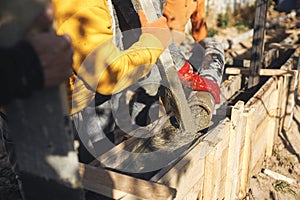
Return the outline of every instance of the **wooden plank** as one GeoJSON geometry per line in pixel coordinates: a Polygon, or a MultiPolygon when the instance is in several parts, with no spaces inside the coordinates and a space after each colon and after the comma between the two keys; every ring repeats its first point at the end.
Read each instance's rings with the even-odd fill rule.
{"type": "Polygon", "coordinates": [[[227,58],[226,59],[226,65],[229,66],[242,67],[249,68],[250,66],[250,60],[243,59],[227,58]]]}
{"type": "MultiPolygon", "coordinates": [[[[192,118],[191,110],[190,109],[184,92],[182,86],[181,82],[178,77],[177,71],[172,59],[169,49],[167,48],[161,55],[159,59],[160,63],[164,68],[159,67],[160,72],[163,80],[167,80],[167,84],[173,95],[180,116],[183,129],[185,129],[186,132],[195,133],[197,132],[197,128],[192,118]]],[[[133,0],[133,3],[137,9],[143,9],[149,22],[152,22],[158,19],[157,13],[151,1],[147,0],[133,0]]]]}
{"type": "Polygon", "coordinates": [[[235,77],[231,77],[230,79],[223,82],[220,88],[220,104],[223,104],[232,97],[235,93],[241,89],[241,76],[233,76],[235,77]]]}
{"type": "Polygon", "coordinates": [[[238,198],[240,190],[242,183],[241,184],[242,179],[242,175],[244,167],[244,163],[243,163],[245,155],[244,156],[245,150],[245,144],[246,134],[245,134],[247,130],[246,131],[247,123],[247,116],[245,108],[244,110],[241,117],[242,121],[243,121],[240,139],[240,148],[238,149],[239,153],[238,162],[237,177],[237,181],[235,193],[234,197],[238,198]]]}
{"type": "Polygon", "coordinates": [[[253,29],[252,29],[248,31],[242,34],[241,34],[234,38],[221,43],[221,45],[222,45],[224,49],[229,49],[233,47],[231,46],[238,44],[247,39],[251,37],[252,35],[253,37],[253,29]]]}
{"type": "Polygon", "coordinates": [[[259,173],[262,167],[266,154],[267,145],[269,138],[268,139],[269,135],[268,133],[270,126],[269,128],[269,123],[268,125],[270,119],[267,117],[260,122],[259,126],[256,127],[254,133],[252,140],[252,157],[250,165],[250,170],[251,176],[256,174],[259,173]]]}
{"type": "Polygon", "coordinates": [[[277,49],[272,49],[270,50],[265,54],[263,58],[263,62],[264,66],[269,68],[269,67],[275,60],[279,59],[280,55],[280,51],[277,49]]]}
{"type": "Polygon", "coordinates": [[[234,173],[234,181],[233,188],[232,192],[231,197],[234,197],[236,199],[238,196],[239,189],[241,184],[241,178],[242,168],[243,162],[242,164],[244,153],[245,135],[246,129],[245,131],[246,126],[247,118],[245,114],[243,113],[245,112],[244,108],[243,108],[238,124],[239,127],[236,127],[236,150],[235,154],[236,158],[235,157],[236,167],[234,173]]]}
{"type": "Polygon", "coordinates": [[[263,169],[262,172],[272,178],[276,180],[284,181],[289,184],[294,186],[296,187],[300,186],[298,184],[298,181],[294,179],[287,177],[281,174],[275,172],[268,169],[263,169]]]}
{"type": "Polygon", "coordinates": [[[268,120],[267,124],[268,126],[268,137],[266,149],[266,155],[267,157],[271,157],[272,156],[273,148],[275,137],[278,133],[279,121],[279,98],[282,98],[279,96],[282,85],[282,76],[279,80],[274,82],[275,85],[276,83],[276,87],[274,91],[272,92],[270,100],[271,102],[269,106],[268,117],[267,116],[268,120]]]}
{"type": "Polygon", "coordinates": [[[244,104],[242,101],[238,101],[233,108],[232,111],[230,127],[230,132],[228,152],[227,171],[226,176],[225,195],[225,199],[236,199],[237,197],[237,193],[236,195],[238,183],[238,169],[240,153],[241,141],[241,135],[243,130],[245,126],[244,121],[245,123],[244,117],[243,119],[242,114],[244,110],[244,104]]]}
{"type": "Polygon", "coordinates": [[[257,174],[261,168],[262,167],[262,163],[264,159],[265,155],[266,143],[266,139],[268,139],[264,136],[267,135],[265,131],[266,131],[265,128],[266,127],[260,128],[255,127],[254,132],[255,133],[252,137],[252,143],[251,150],[252,148],[251,156],[251,160],[249,168],[250,174],[252,176],[257,174]]]}
{"type": "Polygon", "coordinates": [[[203,199],[202,197],[203,191],[204,177],[201,177],[201,178],[193,187],[183,198],[183,200],[196,200],[203,199]]]}
{"type": "Polygon", "coordinates": [[[283,16],[281,16],[271,20],[272,21],[266,22],[266,28],[271,28],[280,23],[281,22],[282,22],[290,18],[292,18],[296,17],[296,13],[297,15],[296,11],[292,10],[294,11],[292,11],[289,13],[283,16]]]}
{"type": "Polygon", "coordinates": [[[286,32],[284,33],[289,34],[300,34],[300,30],[298,29],[289,29],[284,31],[286,32]]]}
{"type": "Polygon", "coordinates": [[[273,112],[269,110],[273,100],[270,95],[276,90],[277,85],[274,78],[270,78],[260,89],[247,103],[245,106],[247,109],[251,108],[255,109],[255,117],[252,123],[255,129],[252,136],[252,154],[251,152],[252,158],[250,164],[250,169],[251,175],[257,173],[262,165],[262,161],[264,160],[267,143],[269,139],[268,138],[268,125],[270,118],[269,114],[273,112]]]}
{"type": "MultiPolygon", "coordinates": [[[[291,110],[287,110],[289,106],[288,103],[288,98],[290,94],[289,95],[290,88],[289,90],[291,79],[290,81],[290,77],[283,77],[282,89],[280,94],[279,94],[281,98],[279,100],[279,117],[280,121],[278,129],[280,129],[277,131],[281,131],[284,125],[285,115],[286,117],[286,112],[290,113],[288,112],[291,110]]],[[[288,70],[293,69],[295,64],[295,61],[299,59],[299,55],[300,49],[299,47],[294,53],[286,62],[284,65],[282,65],[281,69],[288,70]]],[[[295,41],[293,40],[299,39],[297,35],[294,36],[289,39],[291,40],[286,40],[286,43],[292,43],[295,41]]],[[[294,99],[290,99],[291,103],[293,103],[294,99]]],[[[299,71],[295,71],[296,74],[299,71]]],[[[293,94],[290,95],[293,96],[293,94]]]]}
{"type": "Polygon", "coordinates": [[[254,131],[254,125],[253,120],[255,111],[252,107],[251,109],[246,109],[244,113],[243,114],[246,118],[245,135],[243,152],[243,156],[241,162],[242,163],[240,181],[240,185],[239,189],[238,198],[241,199],[245,198],[248,191],[248,189],[250,185],[250,178],[249,168],[251,160],[252,144],[252,135],[254,131]]]}
{"type": "MultiPolygon", "coordinates": [[[[276,49],[270,49],[263,57],[263,63],[265,67],[267,67],[272,64],[271,63],[277,59],[279,59],[280,55],[280,51],[279,50],[275,48],[276,49]]],[[[299,39],[298,34],[292,34],[294,35],[290,35],[278,44],[285,46],[283,45],[294,45],[299,39]]]]}
{"type": "MultiPolygon", "coordinates": [[[[269,131],[270,133],[270,128],[275,128],[270,126],[270,115],[262,120],[257,128],[256,127],[255,135],[253,135],[252,157],[250,167],[251,176],[257,174],[261,170],[264,159],[268,148],[269,155],[270,155],[272,147],[271,143],[273,144],[272,138],[270,138],[269,131]]],[[[283,77],[281,77],[278,82],[279,84],[284,86],[278,87],[279,96],[282,97],[282,92],[279,92],[285,89],[279,89],[281,88],[285,88],[284,84],[282,82],[283,77]]],[[[280,130],[280,128],[279,127],[276,131],[278,134],[278,130],[280,130]]],[[[280,121],[280,117],[276,119],[280,121]]],[[[272,134],[274,134],[273,130],[271,130],[272,134]]],[[[278,98],[281,100],[283,98],[278,98]]],[[[280,100],[279,104],[281,104],[280,100]]]]}
{"type": "Polygon", "coordinates": [[[289,45],[295,44],[297,43],[299,39],[299,35],[296,33],[291,35],[290,35],[281,42],[279,43],[282,45],[286,45],[291,44],[289,45]]]}
{"type": "Polygon", "coordinates": [[[284,121],[286,108],[287,107],[287,103],[288,91],[289,77],[282,77],[283,79],[282,86],[282,90],[281,90],[279,95],[281,98],[279,100],[279,124],[278,131],[281,131],[283,128],[284,121]]]}
{"type": "Polygon", "coordinates": [[[270,98],[273,91],[277,89],[276,88],[277,85],[274,78],[270,78],[260,89],[251,99],[247,102],[246,107],[249,108],[252,106],[255,106],[256,113],[255,124],[256,127],[260,125],[265,118],[269,115],[270,110],[270,106],[272,99],[270,98]]]}
{"type": "MultiPolygon", "coordinates": [[[[296,95],[296,99],[299,103],[300,99],[300,78],[298,77],[297,88],[296,95]]],[[[298,75],[299,77],[300,69],[300,56],[298,60],[297,67],[298,75]]]]}
{"type": "Polygon", "coordinates": [[[250,75],[249,73],[248,88],[249,88],[253,87],[257,85],[259,81],[259,70],[261,69],[262,65],[262,57],[264,46],[265,27],[266,23],[267,11],[267,7],[268,1],[266,0],[257,0],[256,3],[256,12],[254,26],[253,42],[253,46],[251,52],[250,75]]]}
{"type": "Polygon", "coordinates": [[[296,49],[300,47],[300,45],[296,44],[286,44],[274,43],[270,43],[269,46],[269,48],[285,49],[296,49]]]}
{"type": "MultiPolygon", "coordinates": [[[[295,70],[291,70],[273,69],[260,69],[259,72],[259,76],[294,76],[294,75],[296,71],[295,70]]],[[[238,75],[239,74],[248,75],[250,74],[250,70],[247,68],[232,67],[228,67],[225,69],[225,73],[228,74],[238,75]]]]}
{"type": "MultiPolygon", "coordinates": [[[[290,129],[292,121],[293,121],[293,114],[295,106],[296,93],[298,81],[298,70],[294,70],[294,74],[291,78],[289,84],[288,96],[287,101],[287,106],[285,112],[284,124],[283,127],[286,131],[290,129]]],[[[299,68],[300,66],[296,67],[299,68]]]]}
{"type": "MultiPolygon", "coordinates": [[[[215,192],[216,190],[216,199],[223,199],[225,197],[226,183],[226,174],[227,170],[228,154],[228,149],[229,151],[228,144],[229,144],[228,141],[226,145],[223,146],[226,146],[223,151],[218,161],[220,162],[219,164],[221,167],[221,171],[219,173],[219,180],[217,184],[216,182],[215,192]]],[[[229,140],[229,136],[228,134],[228,138],[229,140]]],[[[229,131],[228,132],[229,134],[229,131]]]]}
{"type": "MultiPolygon", "coordinates": [[[[228,147],[228,143],[220,146],[227,148],[225,150],[223,149],[217,147],[219,146],[216,146],[216,149],[214,157],[214,167],[210,169],[213,169],[213,175],[212,179],[214,182],[213,188],[212,199],[219,199],[220,197],[219,195],[222,182],[222,177],[223,179],[225,174],[222,174],[222,170],[223,168],[227,168],[227,161],[226,163],[222,163],[223,159],[222,161],[221,155],[223,155],[223,153],[228,147]],[[226,164],[224,165],[221,164],[226,164]]],[[[223,197],[222,195],[221,199],[223,197]]]]}
{"type": "Polygon", "coordinates": [[[203,189],[203,199],[218,199],[219,197],[221,200],[224,196],[225,192],[222,192],[222,190],[225,191],[225,187],[222,187],[222,184],[225,184],[228,156],[228,144],[230,135],[229,126],[228,125],[227,129],[224,129],[222,135],[221,134],[222,139],[207,156],[205,160],[204,182],[203,189]]]}
{"type": "Polygon", "coordinates": [[[169,199],[175,197],[176,193],[175,189],[168,187],[162,184],[156,183],[151,182],[129,176],[106,170],[83,164],[79,164],[79,170],[84,188],[93,192],[107,196],[114,199],[118,198],[124,194],[128,194],[132,197],[139,199],[169,199]]]}
{"type": "Polygon", "coordinates": [[[215,164],[216,164],[214,159],[215,157],[216,152],[216,148],[215,146],[207,156],[206,155],[205,162],[204,175],[203,194],[203,199],[213,199],[214,186],[215,182],[214,175],[215,172],[214,171],[216,167],[215,164]]]}

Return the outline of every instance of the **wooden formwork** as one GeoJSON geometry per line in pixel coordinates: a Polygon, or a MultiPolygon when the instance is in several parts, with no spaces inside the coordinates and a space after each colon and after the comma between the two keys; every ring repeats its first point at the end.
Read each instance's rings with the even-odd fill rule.
{"type": "MultiPolygon", "coordinates": [[[[149,180],[144,180],[115,172],[98,167],[89,165],[80,164],[80,172],[83,179],[83,184],[86,189],[117,199],[184,199],[188,200],[199,199],[241,199],[245,197],[249,187],[250,178],[261,170],[265,158],[272,155],[272,149],[275,135],[279,133],[285,124],[290,120],[291,116],[285,117],[285,113],[292,110],[295,90],[298,82],[298,71],[293,69],[298,69],[298,60],[300,48],[294,51],[292,56],[281,66],[280,73],[274,71],[264,84],[253,94],[249,93],[250,97],[246,100],[242,101],[237,101],[233,106],[228,106],[230,111],[229,116],[222,120],[202,138],[197,141],[184,155],[170,166],[165,167],[159,171],[149,180]]],[[[231,77],[222,84],[222,103],[227,101],[241,89],[243,75],[239,74],[231,77]]],[[[126,141],[118,147],[126,146],[126,141]]]]}

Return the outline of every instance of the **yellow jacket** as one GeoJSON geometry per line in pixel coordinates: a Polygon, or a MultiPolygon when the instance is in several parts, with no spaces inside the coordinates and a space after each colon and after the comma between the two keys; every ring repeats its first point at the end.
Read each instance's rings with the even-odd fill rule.
{"type": "Polygon", "coordinates": [[[71,107],[70,115],[84,109],[93,99],[96,91],[101,94],[108,95],[118,92],[134,83],[139,79],[146,75],[151,70],[152,66],[163,51],[163,47],[160,41],[151,34],[142,34],[139,40],[127,50],[122,52],[112,43],[113,36],[111,18],[106,0],[52,0],[55,13],[56,29],[58,34],[66,34],[70,35],[74,49],[73,63],[74,74],[70,77],[71,107]]]}

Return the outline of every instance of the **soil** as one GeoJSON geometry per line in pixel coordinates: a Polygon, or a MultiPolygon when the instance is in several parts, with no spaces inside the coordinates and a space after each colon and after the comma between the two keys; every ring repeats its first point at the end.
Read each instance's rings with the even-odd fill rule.
{"type": "Polygon", "coordinates": [[[0,199],[3,200],[21,200],[21,196],[19,192],[18,185],[16,180],[15,175],[11,169],[11,166],[9,162],[8,163],[8,158],[6,153],[2,144],[2,138],[0,135],[0,199]]]}
{"type": "Polygon", "coordinates": [[[300,199],[300,133],[300,104],[297,104],[294,110],[294,117],[293,121],[289,130],[283,131],[277,136],[275,140],[275,144],[273,148],[273,155],[269,158],[265,160],[263,168],[268,169],[272,171],[293,179],[297,181],[299,185],[291,185],[281,180],[276,180],[272,178],[261,172],[256,176],[251,178],[250,185],[250,190],[246,199],[262,199],[283,200],[288,199],[292,200],[296,200],[300,199]]]}

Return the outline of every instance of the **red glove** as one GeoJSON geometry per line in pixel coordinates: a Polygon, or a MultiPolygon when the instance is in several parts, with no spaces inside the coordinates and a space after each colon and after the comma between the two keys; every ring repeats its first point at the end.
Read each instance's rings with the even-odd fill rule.
{"type": "Polygon", "coordinates": [[[216,104],[220,103],[220,90],[219,86],[215,81],[202,77],[199,76],[197,72],[194,72],[192,67],[191,66],[188,62],[185,62],[185,63],[178,72],[179,79],[180,79],[182,83],[183,83],[188,87],[189,87],[196,91],[206,91],[210,92],[213,96],[216,104]]]}

